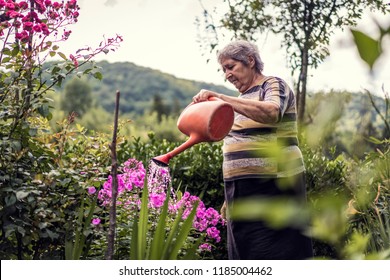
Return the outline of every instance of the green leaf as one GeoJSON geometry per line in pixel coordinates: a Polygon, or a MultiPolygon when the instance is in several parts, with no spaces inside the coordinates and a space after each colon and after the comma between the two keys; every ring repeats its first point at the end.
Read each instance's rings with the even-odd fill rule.
{"type": "Polygon", "coordinates": [[[5,227],[5,238],[8,238],[11,234],[15,232],[15,230],[16,226],[13,224],[10,225],[5,227]]]}
{"type": "Polygon", "coordinates": [[[137,260],[138,252],[138,248],[137,244],[138,238],[138,217],[139,216],[135,215],[132,228],[132,232],[130,248],[130,259],[133,260],[137,260]]]}
{"type": "Polygon", "coordinates": [[[6,57],[5,56],[1,62],[2,63],[6,63],[10,61],[11,59],[11,57],[7,56],[6,57]]]}
{"type": "Polygon", "coordinates": [[[18,225],[17,230],[22,236],[25,236],[26,232],[26,231],[23,227],[19,226],[18,225]]]}
{"type": "Polygon", "coordinates": [[[16,193],[16,197],[18,201],[19,199],[19,201],[23,199],[29,195],[29,192],[19,191],[17,192],[16,193]]]}
{"type": "Polygon", "coordinates": [[[5,197],[5,200],[6,206],[10,206],[15,204],[17,200],[16,196],[14,194],[10,194],[12,195],[5,197]]]}
{"type": "Polygon", "coordinates": [[[47,118],[50,113],[49,106],[48,104],[42,104],[39,108],[38,106],[38,111],[41,116],[45,118],[47,118]]]}
{"type": "Polygon", "coordinates": [[[353,29],[351,29],[352,34],[356,45],[360,56],[366,63],[370,68],[371,71],[375,63],[379,57],[382,53],[380,42],[376,40],[364,33],[360,31],[353,29]]]}
{"type": "Polygon", "coordinates": [[[179,225],[182,219],[183,209],[183,207],[181,207],[178,212],[177,215],[177,216],[171,228],[170,233],[164,245],[163,251],[162,254],[162,259],[168,259],[169,256],[171,252],[173,241],[177,234],[179,230],[179,225]]]}
{"type": "Polygon", "coordinates": [[[61,52],[58,52],[58,55],[65,60],[68,60],[66,56],[66,55],[61,52]]]}
{"type": "Polygon", "coordinates": [[[138,254],[137,259],[141,260],[145,259],[145,256],[147,244],[147,238],[148,214],[148,191],[147,180],[145,180],[142,195],[141,206],[139,222],[138,229],[138,245],[137,243],[138,249],[138,254]]]}
{"type": "Polygon", "coordinates": [[[196,214],[196,212],[199,202],[199,200],[194,203],[193,208],[191,212],[183,224],[176,238],[176,240],[174,244],[170,253],[169,258],[171,260],[177,259],[178,254],[192,228],[193,221],[196,214]]]}
{"type": "Polygon", "coordinates": [[[17,56],[20,51],[19,45],[16,45],[12,50],[12,52],[11,53],[13,57],[17,56]]]}
{"type": "Polygon", "coordinates": [[[103,76],[102,73],[98,72],[95,72],[93,76],[97,79],[100,80],[102,80],[103,76]]]}
{"type": "Polygon", "coordinates": [[[199,237],[197,241],[188,249],[186,253],[182,259],[183,260],[192,260],[196,259],[196,256],[197,250],[199,247],[204,238],[202,235],[201,237],[199,237]]]}
{"type": "Polygon", "coordinates": [[[72,260],[73,256],[73,250],[74,246],[73,245],[73,241],[69,240],[65,240],[65,259],[68,260],[72,260]]]}
{"type": "Polygon", "coordinates": [[[161,259],[164,245],[165,241],[165,235],[166,219],[168,211],[169,198],[170,192],[170,185],[167,190],[167,195],[160,215],[158,224],[154,234],[151,246],[150,259],[154,260],[161,259]]]}

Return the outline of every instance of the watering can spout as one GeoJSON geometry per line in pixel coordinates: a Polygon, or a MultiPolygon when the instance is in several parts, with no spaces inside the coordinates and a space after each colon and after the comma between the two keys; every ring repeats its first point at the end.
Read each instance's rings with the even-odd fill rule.
{"type": "Polygon", "coordinates": [[[177,124],[180,131],[189,137],[189,139],[178,147],[166,154],[158,156],[152,159],[156,163],[163,166],[168,166],[170,159],[180,153],[194,145],[201,142],[213,142],[222,140],[228,133],[233,125],[234,117],[234,111],[232,106],[228,103],[214,97],[212,100],[198,103],[192,103],[184,109],[179,118],[177,124]]]}
{"type": "Polygon", "coordinates": [[[168,154],[162,155],[152,158],[153,161],[158,165],[162,167],[164,167],[168,166],[170,158],[169,153],[168,154]]]}

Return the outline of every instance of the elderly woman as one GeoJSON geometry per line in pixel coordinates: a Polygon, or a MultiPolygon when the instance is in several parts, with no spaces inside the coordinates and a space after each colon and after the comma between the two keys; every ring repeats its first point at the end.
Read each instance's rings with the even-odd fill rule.
{"type": "MultiPolygon", "coordinates": [[[[296,100],[293,92],[283,79],[263,75],[263,64],[256,46],[248,41],[237,41],[229,44],[218,53],[218,59],[227,80],[235,86],[240,93],[238,97],[227,96],[219,93],[203,89],[192,98],[194,102],[206,101],[210,97],[216,97],[231,104],[235,112],[235,120],[231,130],[224,140],[223,152],[224,156],[223,171],[225,190],[225,202],[229,210],[234,209],[234,202],[242,198],[254,198],[265,199],[283,197],[287,197],[304,204],[306,200],[304,166],[301,152],[298,146],[296,114],[296,100]]],[[[263,220],[232,220],[228,218],[228,249],[229,259],[307,259],[313,256],[311,239],[304,235],[301,230],[294,228],[273,229],[263,220]]]]}

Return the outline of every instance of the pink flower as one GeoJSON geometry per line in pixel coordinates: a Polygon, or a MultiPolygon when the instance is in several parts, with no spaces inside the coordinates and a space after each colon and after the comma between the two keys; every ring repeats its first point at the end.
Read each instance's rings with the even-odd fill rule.
{"type": "Polygon", "coordinates": [[[202,244],[199,246],[199,248],[200,250],[205,251],[211,251],[211,245],[206,243],[202,244]]]}
{"type": "Polygon", "coordinates": [[[215,227],[210,227],[212,228],[208,228],[206,232],[207,232],[207,236],[215,240],[217,241],[215,242],[219,242],[221,240],[220,235],[219,237],[220,231],[215,227]]]}
{"type": "Polygon", "coordinates": [[[165,193],[158,194],[152,193],[149,195],[150,203],[151,201],[151,206],[155,208],[159,208],[162,207],[166,198],[166,197],[165,193]]]}
{"type": "Polygon", "coordinates": [[[24,30],[28,30],[28,31],[32,29],[33,25],[33,23],[31,22],[24,22],[23,27],[24,30]]]}
{"type": "Polygon", "coordinates": [[[19,32],[21,33],[16,33],[16,39],[23,41],[29,40],[28,39],[29,35],[28,35],[27,31],[23,30],[25,31],[19,32]]]}
{"type": "Polygon", "coordinates": [[[50,32],[46,24],[45,23],[41,23],[40,26],[41,29],[44,35],[49,35],[50,33],[50,32]]]}
{"type": "Polygon", "coordinates": [[[88,193],[92,195],[92,194],[96,193],[96,191],[95,187],[91,187],[93,186],[89,187],[88,188],[88,193]]]}
{"type": "Polygon", "coordinates": [[[33,26],[33,30],[36,32],[41,32],[42,30],[40,24],[35,25],[33,26]]]}
{"type": "Polygon", "coordinates": [[[59,9],[62,7],[62,4],[58,3],[59,2],[54,2],[53,5],[54,9],[58,10],[59,9]]]}
{"type": "Polygon", "coordinates": [[[99,218],[95,218],[93,219],[92,220],[92,224],[95,225],[99,225],[101,221],[99,218]]]}
{"type": "Polygon", "coordinates": [[[19,4],[19,8],[22,9],[27,9],[28,7],[28,5],[26,1],[21,1],[19,4]]]}
{"type": "Polygon", "coordinates": [[[20,13],[12,10],[13,11],[9,11],[5,14],[11,18],[23,17],[21,16],[24,16],[20,13]]]}
{"type": "Polygon", "coordinates": [[[15,8],[15,7],[14,3],[10,2],[12,3],[7,3],[6,6],[6,8],[10,10],[14,10],[15,8]]]}
{"type": "Polygon", "coordinates": [[[73,62],[74,66],[77,68],[79,64],[75,56],[71,54],[70,57],[70,58],[73,62]]]}

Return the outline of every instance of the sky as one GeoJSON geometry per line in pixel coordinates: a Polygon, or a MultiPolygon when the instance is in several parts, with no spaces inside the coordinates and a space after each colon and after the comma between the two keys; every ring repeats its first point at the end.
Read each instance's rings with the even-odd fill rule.
{"type": "MultiPolygon", "coordinates": [[[[106,60],[112,62],[131,62],[141,66],[152,68],[182,78],[221,85],[234,89],[232,85],[225,81],[214,54],[205,55],[205,51],[199,45],[198,40],[199,32],[195,22],[196,17],[202,18],[202,6],[198,0],[78,0],[81,9],[78,23],[71,27],[73,33],[68,40],[61,45],[61,50],[66,53],[73,53],[78,49],[86,46],[95,47],[103,40],[103,35],[107,38],[113,37],[117,34],[122,35],[124,40],[117,51],[98,56],[96,60],[106,60]]],[[[357,51],[351,42],[352,38],[348,31],[338,31],[331,37],[330,50],[330,56],[315,70],[309,70],[309,76],[308,88],[312,91],[346,90],[351,91],[361,91],[368,89],[380,94],[382,85],[388,92],[390,87],[390,47],[377,65],[374,79],[368,75],[368,69],[358,57],[357,51]]],[[[280,47],[280,38],[269,34],[262,34],[256,42],[265,65],[264,74],[278,76],[285,79],[291,84],[293,80],[287,64],[285,50],[280,47]]],[[[359,22],[357,28],[374,35],[375,30],[372,17],[376,17],[384,26],[390,26],[390,15],[377,15],[367,12],[359,22]]],[[[226,4],[221,0],[202,0],[203,6],[211,11],[215,7],[222,12],[226,4]]],[[[385,43],[390,46],[390,39],[385,43]]]]}

